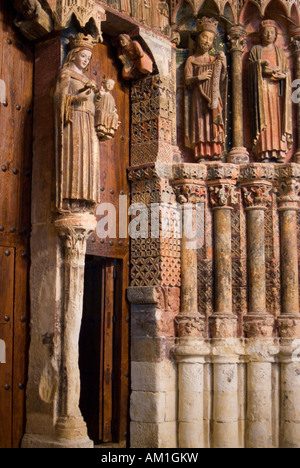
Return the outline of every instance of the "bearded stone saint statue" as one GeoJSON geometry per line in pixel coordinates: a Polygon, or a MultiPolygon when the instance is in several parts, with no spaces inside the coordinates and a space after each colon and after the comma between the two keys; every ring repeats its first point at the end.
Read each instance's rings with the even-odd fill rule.
{"type": "Polygon", "coordinates": [[[93,38],[80,33],[75,37],[70,37],[70,51],[63,65],[57,84],[55,94],[56,138],[57,191],[57,208],[60,212],[73,211],[92,211],[96,204],[100,202],[100,149],[95,127],[96,99],[101,95],[96,83],[84,75],[91,60],[94,43],[93,38]]]}
{"type": "Polygon", "coordinates": [[[186,96],[185,117],[185,142],[186,146],[193,149],[196,161],[205,161],[220,160],[224,149],[225,141],[226,101],[227,97],[227,63],[225,55],[222,51],[215,57],[209,54],[214,45],[214,43],[217,33],[218,22],[213,18],[203,17],[197,24],[197,31],[196,50],[195,54],[189,57],[185,66],[185,82],[188,92],[186,96]]]}
{"type": "Polygon", "coordinates": [[[292,94],[291,75],[289,65],[284,50],[275,45],[278,33],[277,22],[270,20],[263,20],[261,26],[261,44],[253,47],[250,54],[248,66],[248,82],[253,144],[253,151],[256,161],[261,162],[275,161],[281,163],[286,161],[287,152],[291,148],[293,140],[292,113],[292,94]]]}

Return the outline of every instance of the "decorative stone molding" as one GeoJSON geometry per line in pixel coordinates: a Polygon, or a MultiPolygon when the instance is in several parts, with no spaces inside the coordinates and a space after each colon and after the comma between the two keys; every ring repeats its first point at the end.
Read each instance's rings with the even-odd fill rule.
{"type": "Polygon", "coordinates": [[[275,327],[275,319],[272,317],[267,315],[265,316],[261,315],[246,316],[244,319],[244,330],[247,338],[270,338],[274,335],[275,327]]]}
{"type": "Polygon", "coordinates": [[[206,320],[204,316],[197,316],[193,315],[189,316],[178,315],[175,319],[175,326],[176,334],[178,338],[195,338],[202,339],[206,338],[206,320]]]}
{"type": "Polygon", "coordinates": [[[173,165],[172,175],[172,179],[171,184],[174,189],[178,203],[183,204],[187,203],[190,204],[205,203],[206,196],[206,192],[205,181],[207,174],[207,170],[205,165],[186,164],[173,165]]]}
{"type": "Polygon", "coordinates": [[[272,200],[271,191],[273,187],[273,183],[277,178],[276,170],[274,165],[262,164],[252,164],[241,167],[239,180],[242,185],[242,190],[244,202],[247,210],[260,208],[265,209],[269,206],[272,200]]]}
{"type": "Polygon", "coordinates": [[[206,180],[207,176],[207,166],[203,164],[175,164],[177,165],[173,165],[172,176],[173,181],[182,180],[206,180]]]}
{"type": "Polygon", "coordinates": [[[240,167],[239,181],[242,183],[244,182],[248,182],[252,180],[266,180],[271,182],[277,179],[277,177],[275,165],[271,164],[262,164],[254,163],[252,164],[244,165],[240,167]]]}
{"type": "Polygon", "coordinates": [[[178,203],[183,204],[193,204],[204,203],[206,198],[206,187],[200,184],[192,183],[192,181],[188,181],[186,180],[181,182],[183,183],[176,182],[176,186],[174,188],[178,203]]]}
{"type": "Polygon", "coordinates": [[[213,209],[218,208],[228,208],[232,207],[238,203],[239,199],[234,185],[225,183],[223,184],[209,187],[210,202],[213,209]]]}
{"type": "Polygon", "coordinates": [[[178,151],[176,137],[176,116],[175,87],[173,78],[167,78],[159,75],[155,75],[144,79],[134,81],[131,92],[132,126],[131,125],[132,145],[132,166],[139,166],[157,162],[162,163],[172,163],[178,159],[178,151]]]}
{"type": "Polygon", "coordinates": [[[217,165],[213,165],[208,168],[208,186],[210,198],[210,202],[213,209],[216,208],[230,208],[238,203],[238,198],[237,193],[235,190],[236,182],[239,174],[237,166],[228,164],[217,165]]]}
{"type": "Polygon", "coordinates": [[[234,52],[236,51],[242,53],[244,50],[247,40],[247,34],[244,26],[242,25],[233,25],[229,30],[228,38],[230,47],[230,52],[234,52]]]}
{"type": "Polygon", "coordinates": [[[270,205],[272,201],[271,191],[273,187],[271,183],[263,182],[251,182],[248,184],[244,184],[242,188],[243,197],[246,208],[246,210],[257,209],[267,209],[270,205]]]}
{"type": "Polygon", "coordinates": [[[297,164],[288,164],[290,165],[285,165],[278,168],[277,173],[279,183],[277,189],[277,199],[279,206],[279,211],[286,210],[294,210],[298,211],[299,207],[300,197],[300,166],[297,164]]]}
{"type": "Polygon", "coordinates": [[[276,322],[279,329],[281,338],[285,338],[296,339],[300,340],[300,316],[291,315],[291,316],[287,315],[286,316],[282,316],[278,318],[276,322]]]}
{"type": "Polygon", "coordinates": [[[218,164],[214,165],[210,165],[208,168],[208,175],[207,180],[210,181],[215,181],[220,179],[223,180],[230,180],[235,181],[238,179],[239,173],[239,169],[236,165],[230,164],[218,164]]]}
{"type": "Polygon", "coordinates": [[[215,339],[236,338],[238,330],[237,328],[238,322],[238,318],[232,314],[224,315],[216,314],[209,319],[211,336],[215,339]]]}
{"type": "Polygon", "coordinates": [[[74,14],[79,23],[82,28],[85,28],[90,21],[93,20],[99,42],[102,42],[102,33],[101,24],[106,18],[105,10],[94,0],[72,0],[71,5],[69,0],[57,0],[56,7],[54,11],[55,29],[60,30],[68,28],[71,24],[72,18],[74,14]]]}

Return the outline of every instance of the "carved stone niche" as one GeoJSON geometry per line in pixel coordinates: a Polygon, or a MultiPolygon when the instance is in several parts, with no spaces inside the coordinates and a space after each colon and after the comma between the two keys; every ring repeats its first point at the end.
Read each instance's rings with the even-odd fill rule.
{"type": "Polygon", "coordinates": [[[19,28],[21,32],[27,39],[32,40],[38,39],[45,36],[53,30],[53,21],[49,13],[44,10],[41,4],[38,0],[14,0],[13,4],[14,8],[18,14],[14,21],[15,25],[19,28]]]}
{"type": "Polygon", "coordinates": [[[71,5],[69,0],[57,0],[55,9],[53,7],[53,12],[56,30],[60,30],[68,28],[71,24],[74,15],[79,23],[80,27],[84,28],[88,25],[91,33],[95,36],[97,36],[99,42],[102,42],[102,30],[101,25],[106,19],[105,10],[94,0],[72,0],[71,5]]]}

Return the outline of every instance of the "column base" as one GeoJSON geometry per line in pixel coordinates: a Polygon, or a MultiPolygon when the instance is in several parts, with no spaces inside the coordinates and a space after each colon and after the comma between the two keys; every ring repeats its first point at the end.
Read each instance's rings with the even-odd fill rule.
{"type": "Polygon", "coordinates": [[[58,419],[55,428],[55,436],[59,439],[65,439],[70,440],[83,439],[87,437],[87,427],[84,419],[80,416],[76,417],[72,417],[66,418],[62,417],[58,419]]]}
{"type": "Polygon", "coordinates": [[[33,434],[25,434],[22,443],[22,448],[49,448],[47,449],[54,448],[85,448],[90,449],[94,448],[94,443],[87,437],[72,440],[68,439],[62,439],[49,436],[33,434]]]}
{"type": "Polygon", "coordinates": [[[239,165],[244,164],[248,164],[249,162],[249,154],[246,148],[244,147],[236,147],[231,149],[227,156],[227,162],[230,163],[239,165]]]}

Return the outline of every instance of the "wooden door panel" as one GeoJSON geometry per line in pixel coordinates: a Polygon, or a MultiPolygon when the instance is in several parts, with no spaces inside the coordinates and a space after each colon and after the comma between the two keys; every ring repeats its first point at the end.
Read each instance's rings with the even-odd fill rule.
{"type": "MultiPolygon", "coordinates": [[[[24,432],[25,410],[25,391],[27,368],[27,348],[29,317],[28,297],[29,255],[30,214],[31,196],[32,132],[32,116],[33,76],[34,54],[31,44],[23,38],[13,24],[16,13],[11,2],[0,2],[0,123],[0,225],[1,267],[1,292],[0,315],[3,315],[3,304],[8,301],[6,308],[10,310],[10,320],[8,324],[0,326],[0,337],[5,334],[8,345],[8,362],[4,365],[0,364],[0,447],[19,447],[24,432]],[[10,257],[5,257],[5,250],[11,251],[10,257]],[[10,390],[3,390],[5,385],[9,385],[10,390]]],[[[0,316],[0,324],[4,321],[0,316]]]]}
{"type": "Polygon", "coordinates": [[[12,26],[14,14],[9,6],[1,5],[0,12],[0,29],[1,33],[0,52],[0,78],[6,91],[3,96],[5,102],[0,105],[0,224],[4,227],[3,234],[21,234],[26,229],[29,233],[30,219],[30,178],[32,155],[32,105],[33,83],[33,54],[30,47],[12,26]]]}
{"type": "Polygon", "coordinates": [[[0,364],[0,448],[11,448],[12,444],[13,420],[12,422],[13,396],[13,328],[14,288],[14,270],[15,252],[13,248],[0,247],[0,335],[0,339],[4,341],[6,349],[6,364],[0,364]]]}
{"type": "MultiPolygon", "coordinates": [[[[122,79],[122,65],[117,57],[117,51],[111,44],[110,39],[104,37],[104,43],[95,47],[89,73],[90,78],[96,81],[100,88],[103,78],[111,78],[115,80],[115,87],[112,93],[115,99],[120,122],[120,126],[113,140],[100,143],[101,185],[101,203],[110,203],[116,208],[116,232],[117,236],[114,240],[109,238],[100,240],[94,232],[89,239],[87,249],[87,255],[101,258],[114,259],[115,268],[114,293],[115,313],[113,327],[114,342],[113,359],[113,390],[112,417],[110,407],[106,407],[106,415],[102,414],[102,418],[107,416],[107,423],[103,420],[99,422],[100,428],[100,440],[109,440],[109,417],[113,420],[112,436],[113,442],[124,443],[128,438],[129,410],[129,324],[130,310],[126,295],[130,283],[129,268],[129,256],[130,242],[127,230],[126,236],[119,237],[119,195],[127,195],[127,207],[130,203],[130,187],[127,177],[127,170],[130,165],[130,84],[122,79]],[[107,435],[105,432],[103,427],[107,427],[107,435]]],[[[106,273],[103,279],[102,289],[105,289],[106,273]]],[[[105,397],[103,393],[99,396],[101,403],[105,397]]],[[[105,333],[105,322],[103,321],[103,336],[105,333]]],[[[109,383],[107,379],[107,391],[110,391],[109,383]]],[[[125,216],[128,226],[128,217],[125,212],[125,216]]]]}
{"type": "Polygon", "coordinates": [[[104,443],[112,442],[113,401],[113,331],[114,309],[114,261],[107,260],[105,270],[104,268],[105,282],[105,287],[103,296],[104,302],[104,329],[103,352],[103,378],[100,384],[103,388],[103,435],[102,439],[104,443]]]}
{"type": "Polygon", "coordinates": [[[96,81],[100,88],[103,78],[111,78],[115,80],[115,87],[112,93],[115,99],[117,109],[119,116],[120,126],[112,140],[100,143],[101,187],[101,203],[110,203],[115,206],[117,215],[116,220],[117,239],[105,239],[102,244],[99,239],[95,234],[91,236],[88,246],[88,255],[99,255],[109,258],[124,258],[129,250],[128,237],[124,238],[119,238],[119,218],[118,214],[119,206],[119,196],[123,194],[128,196],[130,191],[127,176],[127,170],[130,165],[130,161],[129,157],[130,151],[129,131],[130,127],[130,85],[121,78],[121,65],[116,53],[116,49],[111,45],[109,39],[105,39],[103,44],[98,44],[95,48],[93,54],[93,58],[90,69],[90,77],[96,81]]]}
{"type": "Polygon", "coordinates": [[[27,353],[28,349],[29,335],[29,287],[28,283],[29,251],[23,246],[17,246],[15,254],[15,284],[14,307],[14,333],[13,344],[14,354],[13,377],[13,429],[12,448],[18,448],[22,439],[24,432],[25,394],[27,379],[28,357],[27,353]]]}

